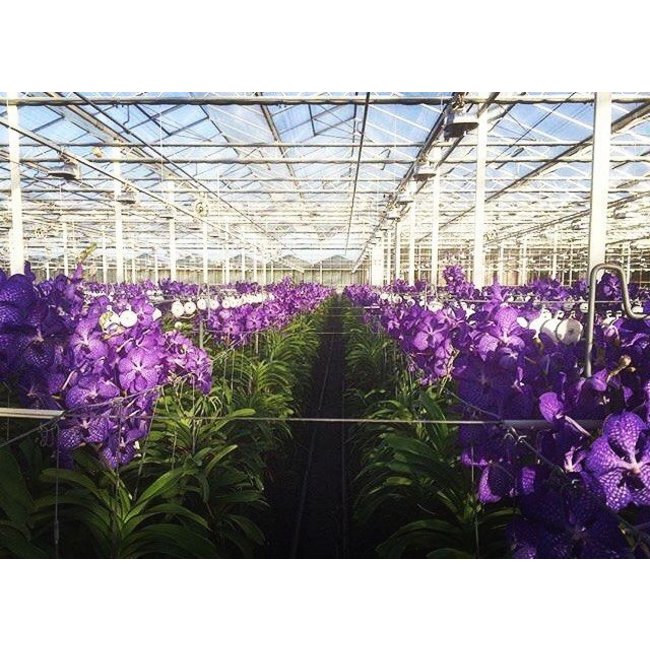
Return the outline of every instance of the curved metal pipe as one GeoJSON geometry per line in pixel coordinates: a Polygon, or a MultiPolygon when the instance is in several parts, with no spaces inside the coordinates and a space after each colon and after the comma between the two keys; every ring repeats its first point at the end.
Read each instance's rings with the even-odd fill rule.
{"type": "Polygon", "coordinates": [[[585,358],[583,375],[588,378],[592,376],[592,363],[591,356],[593,349],[594,330],[595,322],[596,288],[596,275],[602,270],[606,269],[615,272],[621,281],[623,310],[626,316],[634,320],[646,320],[650,319],[650,314],[639,314],[634,312],[631,305],[628,291],[628,287],[624,271],[620,265],[612,263],[599,263],[592,268],[589,274],[589,288],[588,311],[585,358]]]}

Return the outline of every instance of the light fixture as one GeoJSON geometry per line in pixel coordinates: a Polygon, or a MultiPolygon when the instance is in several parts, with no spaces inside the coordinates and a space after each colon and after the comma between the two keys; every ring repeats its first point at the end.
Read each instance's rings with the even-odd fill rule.
{"type": "Polygon", "coordinates": [[[124,205],[133,205],[137,203],[137,194],[135,190],[129,187],[123,187],[121,191],[117,196],[117,201],[124,205]]]}
{"type": "Polygon", "coordinates": [[[414,202],[414,197],[411,193],[404,192],[399,195],[398,196],[396,201],[398,205],[406,205],[414,202]]]}
{"type": "Polygon", "coordinates": [[[80,168],[78,163],[62,155],[61,159],[61,163],[56,167],[49,171],[49,176],[67,181],[78,180],[80,179],[80,168]]]}
{"type": "Polygon", "coordinates": [[[436,174],[436,169],[433,163],[429,160],[422,162],[418,163],[414,170],[413,177],[419,180],[425,180],[434,177],[436,174]]]}
{"type": "Polygon", "coordinates": [[[446,140],[463,137],[468,132],[474,129],[478,126],[478,119],[476,115],[463,112],[459,110],[452,110],[447,113],[444,128],[444,136],[446,140]]]}
{"type": "Polygon", "coordinates": [[[200,200],[195,201],[193,205],[193,209],[194,213],[197,217],[204,217],[208,215],[208,205],[206,201],[202,199],[198,199],[200,200]]]}

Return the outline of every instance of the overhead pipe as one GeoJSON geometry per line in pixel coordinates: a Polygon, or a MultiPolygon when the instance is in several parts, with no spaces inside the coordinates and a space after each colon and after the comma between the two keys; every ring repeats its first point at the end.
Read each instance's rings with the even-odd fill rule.
{"type": "MultiPolygon", "coordinates": [[[[193,149],[198,148],[231,148],[235,149],[281,148],[295,149],[300,148],[326,148],[351,149],[359,148],[359,143],[349,142],[323,142],[319,143],[309,142],[283,142],[279,140],[271,142],[177,142],[164,140],[163,145],[167,148],[193,149]]],[[[514,138],[510,140],[495,140],[487,145],[491,148],[509,148],[513,146],[530,147],[566,147],[578,144],[578,140],[521,140],[514,138]]],[[[153,148],[161,143],[137,142],[110,142],[98,141],[96,142],[60,142],[60,146],[67,148],[122,148],[130,149],[153,148]]],[[[424,142],[415,141],[406,143],[388,142],[368,142],[364,144],[363,149],[375,148],[382,149],[409,148],[422,147],[424,142]]],[[[635,140],[620,140],[612,142],[612,146],[637,146],[645,144],[650,145],[650,139],[639,139],[635,140]]],[[[476,145],[471,142],[460,142],[455,148],[472,148],[476,145]]],[[[450,145],[449,143],[434,143],[433,147],[442,148],[450,145]]],[[[21,145],[32,149],[43,145],[36,144],[21,145]]],[[[0,149],[9,147],[6,143],[0,143],[0,149]]]]}
{"type": "MultiPolygon", "coordinates": [[[[359,96],[336,97],[326,96],[318,95],[284,96],[246,96],[230,95],[197,97],[122,95],[124,96],[95,96],[90,99],[79,96],[56,97],[42,96],[28,96],[7,98],[6,103],[19,106],[54,106],[99,105],[117,106],[136,105],[174,106],[178,105],[255,106],[290,106],[310,104],[315,105],[363,105],[367,102],[359,96]]],[[[501,94],[493,103],[504,105],[515,104],[536,104],[591,103],[593,98],[591,94],[565,93],[567,94],[525,95],[518,94],[512,95],[501,94]]],[[[428,105],[437,106],[454,98],[454,94],[433,96],[423,95],[411,95],[371,96],[368,103],[374,105],[428,105]]],[[[614,103],[642,103],[650,101],[647,95],[621,93],[613,97],[614,103]]],[[[488,97],[477,95],[465,97],[465,102],[469,104],[483,104],[488,97]]]]}
{"type": "MultiPolygon", "coordinates": [[[[268,158],[246,157],[222,158],[199,157],[165,158],[168,164],[248,165],[261,164],[267,165],[278,164],[327,164],[348,165],[352,162],[351,158],[310,158],[306,157],[288,158],[268,158]]],[[[548,157],[499,156],[492,158],[486,158],[486,164],[519,163],[528,163],[532,164],[549,162],[548,157]]],[[[135,165],[140,164],[152,165],[160,163],[160,159],[155,157],[118,157],[112,156],[98,160],[98,164],[116,162],[135,165]]],[[[382,157],[361,159],[358,155],[356,164],[366,164],[381,165],[392,164],[406,165],[418,161],[415,157],[389,158],[382,157]]],[[[577,163],[586,164],[592,162],[590,157],[577,158],[571,155],[559,155],[552,158],[552,164],[567,163],[577,163]]],[[[629,155],[611,156],[611,162],[648,162],[648,155],[629,155]]],[[[22,163],[28,163],[51,164],[60,162],[60,158],[34,157],[22,157],[22,163]]],[[[476,162],[471,158],[459,158],[457,159],[445,159],[440,163],[457,166],[465,164],[470,165],[476,162]]],[[[264,177],[254,178],[254,182],[264,182],[264,177]]],[[[301,182],[307,182],[311,179],[296,177],[301,182]]],[[[249,182],[253,179],[247,178],[249,182]]]]}

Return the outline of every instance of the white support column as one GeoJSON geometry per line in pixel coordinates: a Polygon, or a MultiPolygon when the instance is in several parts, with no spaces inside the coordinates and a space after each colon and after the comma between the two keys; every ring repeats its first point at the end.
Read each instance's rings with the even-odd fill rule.
{"type": "Polygon", "coordinates": [[[253,250],[252,257],[253,281],[253,282],[257,283],[258,281],[258,266],[257,253],[253,250]]]}
{"type": "Polygon", "coordinates": [[[394,261],[394,277],[399,279],[401,272],[401,220],[396,221],[395,231],[394,254],[395,263],[394,261]]]}
{"type": "Polygon", "coordinates": [[[387,284],[390,283],[391,277],[391,252],[392,254],[391,240],[392,238],[390,229],[386,231],[386,254],[385,252],[386,267],[385,276],[383,284],[387,284]]]}
{"type": "Polygon", "coordinates": [[[69,267],[68,244],[68,223],[64,220],[62,223],[62,235],[63,257],[63,269],[64,275],[69,276],[69,267]]]}
{"type": "Polygon", "coordinates": [[[170,279],[174,282],[177,278],[177,259],[176,236],[176,223],[173,217],[169,222],[169,247],[170,269],[170,279]]]}
{"type": "MultiPolygon", "coordinates": [[[[123,227],[122,204],[116,199],[121,191],[121,183],[117,180],[113,180],[114,198],[115,228],[115,248],[116,270],[116,282],[120,283],[124,281],[124,240],[123,227]]],[[[120,162],[113,162],[113,173],[117,176],[121,176],[121,171],[120,162]]]]}
{"type": "Polygon", "coordinates": [[[267,282],[267,252],[266,247],[263,243],[262,247],[261,268],[261,284],[266,286],[267,282]]]}
{"type": "Polygon", "coordinates": [[[50,266],[49,261],[50,263],[49,256],[49,251],[45,251],[45,263],[44,261],[45,267],[45,276],[46,280],[50,280],[50,275],[51,277],[50,270],[50,266]]]}
{"type": "MultiPolygon", "coordinates": [[[[169,223],[169,247],[170,269],[170,279],[174,282],[177,278],[177,258],[176,233],[175,210],[172,210],[169,223]]],[[[169,180],[167,183],[167,200],[171,203],[175,203],[175,186],[173,181],[169,180]]]]}
{"type": "Polygon", "coordinates": [[[626,276],[628,284],[631,282],[631,258],[632,256],[631,243],[628,243],[627,248],[626,271],[626,276]]]}
{"type": "Polygon", "coordinates": [[[407,280],[409,285],[414,285],[415,281],[415,232],[416,210],[416,200],[411,205],[409,211],[409,238],[408,261],[408,275],[407,280]]]}
{"type": "MultiPolygon", "coordinates": [[[[9,234],[10,274],[24,273],[25,256],[24,247],[23,218],[20,163],[20,136],[18,132],[8,127],[9,162],[10,172],[10,184],[11,226],[9,234]]],[[[18,105],[7,105],[7,118],[11,126],[19,127],[18,105]]],[[[17,96],[17,93],[7,93],[7,95],[17,96]]]]}
{"type": "Polygon", "coordinates": [[[102,282],[107,285],[108,281],[108,264],[106,242],[106,235],[105,230],[106,229],[102,228],[102,282]]]}
{"type": "Polygon", "coordinates": [[[505,247],[504,243],[500,243],[499,248],[499,253],[497,271],[497,281],[502,284],[507,284],[505,277],[505,247]]]}
{"type": "Polygon", "coordinates": [[[556,227],[554,231],[553,240],[553,249],[552,260],[551,275],[551,279],[557,279],[558,255],[558,228],[556,227]]]}
{"type": "Polygon", "coordinates": [[[520,247],[520,261],[519,276],[518,283],[521,285],[527,284],[528,280],[528,271],[527,248],[527,239],[523,237],[520,247]]]}
{"type": "Polygon", "coordinates": [[[246,281],[246,256],[245,251],[246,250],[242,249],[241,254],[241,281],[244,282],[246,281]]]}
{"type": "Polygon", "coordinates": [[[270,283],[273,283],[274,281],[274,262],[272,258],[270,261],[270,283]]]}
{"type": "Polygon", "coordinates": [[[588,266],[587,273],[596,265],[605,261],[607,217],[610,157],[610,147],[612,112],[611,93],[607,92],[595,92],[592,158],[591,197],[589,231],[588,266]]]}
{"type": "Polygon", "coordinates": [[[570,245],[569,254],[569,263],[568,284],[571,285],[573,281],[573,274],[574,268],[573,270],[574,260],[574,248],[573,244],[570,245]]]}
{"type": "Polygon", "coordinates": [[[376,249],[375,245],[371,245],[369,252],[369,270],[367,282],[373,286],[377,284],[377,259],[376,249]]]}
{"type": "Polygon", "coordinates": [[[154,281],[157,285],[159,281],[159,268],[158,251],[157,247],[154,247],[153,253],[154,261],[154,281]]]}
{"type": "Polygon", "coordinates": [[[136,252],[135,241],[133,237],[131,237],[131,251],[132,255],[131,260],[131,280],[134,285],[137,281],[136,268],[136,252]]]}
{"type": "Polygon", "coordinates": [[[485,225],[485,190],[486,168],[487,134],[487,111],[483,111],[478,118],[476,157],[476,182],[474,224],[473,259],[473,265],[472,282],[479,288],[485,284],[485,258],[484,247],[485,225]]]}
{"type": "Polygon", "coordinates": [[[383,283],[384,261],[384,237],[382,233],[380,240],[372,249],[372,284],[376,286],[381,286],[383,283]]]}
{"type": "Polygon", "coordinates": [[[431,283],[434,287],[438,287],[439,243],[440,200],[440,179],[439,172],[437,171],[432,180],[432,207],[431,256],[430,260],[431,266],[431,283]]]}
{"type": "Polygon", "coordinates": [[[203,225],[203,265],[203,284],[209,284],[208,271],[208,225],[207,220],[204,220],[203,225]]]}
{"type": "Polygon", "coordinates": [[[229,232],[230,234],[229,225],[229,217],[226,213],[224,220],[225,238],[225,248],[224,271],[224,284],[230,284],[230,247],[229,232]]]}

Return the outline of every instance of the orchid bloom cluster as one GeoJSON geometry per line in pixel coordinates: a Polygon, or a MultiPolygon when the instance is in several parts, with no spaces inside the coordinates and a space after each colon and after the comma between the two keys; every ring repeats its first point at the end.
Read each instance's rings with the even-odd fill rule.
{"type": "MultiPolygon", "coordinates": [[[[446,377],[452,380],[464,416],[495,424],[462,425],[459,430],[462,462],[478,469],[477,492],[479,500],[487,504],[504,500],[518,504],[521,514],[510,526],[514,557],[628,557],[632,552],[619,524],[618,512],[634,521],[650,514],[650,322],[626,319],[604,307],[596,321],[593,377],[583,377],[584,344],[583,333],[585,286],[563,287],[557,283],[541,282],[517,289],[494,286],[484,289],[474,303],[469,299],[462,275],[449,273],[450,283],[461,285],[461,300],[423,301],[412,295],[399,303],[358,287],[347,288],[346,294],[397,340],[426,384],[446,377]],[[545,420],[549,425],[532,430],[509,431],[502,420],[545,420]],[[545,307],[546,301],[562,302],[555,315],[545,307]]],[[[597,289],[603,301],[616,301],[617,285],[606,274],[597,289]]]]}
{"type": "Polygon", "coordinates": [[[476,297],[479,293],[476,288],[472,283],[467,281],[464,271],[459,265],[447,266],[443,271],[443,275],[449,291],[456,297],[460,299],[466,299],[476,297]]]}
{"type": "Polygon", "coordinates": [[[158,318],[169,312],[175,321],[176,327],[180,329],[183,321],[190,321],[197,327],[202,320],[207,330],[217,342],[235,346],[245,345],[257,332],[270,328],[284,328],[298,313],[312,310],[331,294],[331,290],[317,284],[293,284],[289,278],[278,283],[262,286],[255,282],[239,282],[229,285],[210,287],[165,279],[158,284],[148,281],[141,284],[120,283],[116,284],[85,283],[84,288],[96,296],[107,296],[113,301],[126,300],[132,303],[136,298],[148,300],[156,304],[154,318],[158,318]]]}
{"type": "Polygon", "coordinates": [[[130,461],[136,453],[139,441],[147,435],[155,401],[161,386],[183,380],[206,394],[211,388],[211,362],[205,353],[178,332],[163,332],[154,307],[146,298],[133,292],[114,299],[84,296],[79,272],[71,280],[64,276],[36,285],[34,276],[28,273],[9,277],[0,274],[0,378],[16,387],[22,400],[29,407],[60,409],[68,412],[60,422],[56,442],[63,463],[70,463],[72,450],[84,445],[92,445],[107,465],[114,468],[130,461]]]}
{"type": "Polygon", "coordinates": [[[293,284],[288,278],[279,283],[266,286],[266,294],[249,294],[254,298],[261,295],[261,300],[255,299],[251,300],[241,299],[232,300],[225,298],[213,308],[202,313],[199,317],[205,318],[207,329],[217,341],[235,346],[245,345],[257,333],[270,328],[280,329],[284,327],[300,313],[312,311],[326,298],[331,294],[331,289],[313,283],[293,284]]]}

